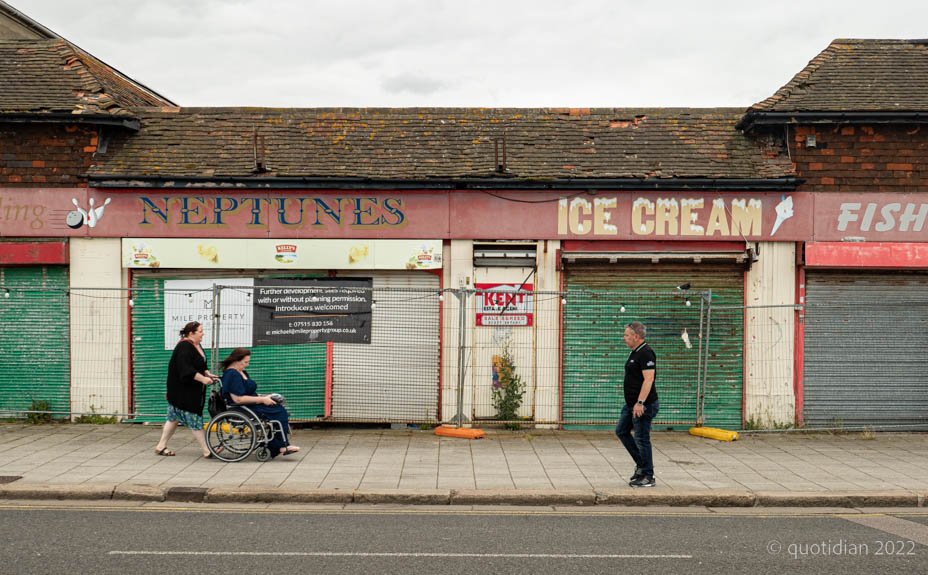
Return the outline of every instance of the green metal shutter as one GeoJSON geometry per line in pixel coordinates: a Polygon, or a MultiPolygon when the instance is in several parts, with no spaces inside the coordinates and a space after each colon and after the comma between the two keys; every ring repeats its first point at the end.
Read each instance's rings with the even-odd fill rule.
{"type": "MultiPolygon", "coordinates": [[[[132,357],[133,411],[142,414],[162,414],[166,412],[165,385],[167,368],[172,351],[164,349],[164,306],[162,292],[165,279],[188,279],[205,276],[199,271],[196,276],[186,274],[167,277],[138,274],[133,275],[133,296],[135,305],[132,310],[132,357]]],[[[292,421],[321,419],[325,415],[326,344],[315,344],[253,347],[249,373],[259,386],[259,392],[275,392],[283,394],[287,400],[287,407],[292,421]]],[[[139,421],[162,421],[163,415],[146,415],[138,417],[139,421]]],[[[219,348],[220,359],[227,356],[232,348],[219,348]]],[[[210,365],[210,370],[218,374],[219,367],[210,365]]],[[[222,274],[209,273],[207,277],[221,277],[222,274]]]]}
{"type": "MultiPolygon", "coordinates": [[[[674,288],[689,281],[693,292],[711,290],[713,306],[743,306],[744,270],[742,266],[719,264],[663,264],[622,263],[569,265],[566,271],[567,291],[591,290],[597,294],[568,297],[563,314],[563,416],[565,421],[617,420],[622,404],[622,380],[629,351],[622,339],[624,324],[641,320],[649,329],[648,340],[658,355],[657,387],[662,407],[655,423],[666,424],[695,422],[700,312],[698,295],[691,298],[692,306],[685,306],[686,294],[674,288]],[[693,348],[687,350],[680,336],[685,327],[693,348]],[[624,303],[626,312],[618,311],[624,303]]],[[[743,353],[743,311],[739,308],[712,313],[711,335],[704,406],[706,425],[740,428],[742,423],[743,353]]]]}
{"type": "Polygon", "coordinates": [[[70,353],[68,281],[68,269],[65,265],[36,267],[2,268],[2,291],[9,290],[9,297],[0,297],[0,385],[0,409],[29,410],[34,399],[49,401],[52,411],[70,411],[70,353]]]}

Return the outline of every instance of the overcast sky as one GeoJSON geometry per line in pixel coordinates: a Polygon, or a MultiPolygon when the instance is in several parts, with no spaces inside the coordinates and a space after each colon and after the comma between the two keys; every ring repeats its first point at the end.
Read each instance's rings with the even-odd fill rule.
{"type": "Polygon", "coordinates": [[[362,106],[575,107],[730,106],[745,107],[768,96],[785,83],[834,38],[922,38],[928,36],[928,2],[881,0],[682,1],[518,0],[400,0],[7,0],[11,5],[116,68],[183,106],[271,106],[275,107],[362,106]]]}

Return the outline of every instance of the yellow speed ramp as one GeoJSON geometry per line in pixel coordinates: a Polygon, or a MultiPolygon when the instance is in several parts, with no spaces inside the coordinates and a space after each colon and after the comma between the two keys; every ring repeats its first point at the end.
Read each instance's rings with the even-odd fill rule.
{"type": "Polygon", "coordinates": [[[699,436],[722,441],[733,441],[737,440],[739,436],[737,432],[715,428],[703,427],[693,427],[688,430],[691,435],[699,436]]]}

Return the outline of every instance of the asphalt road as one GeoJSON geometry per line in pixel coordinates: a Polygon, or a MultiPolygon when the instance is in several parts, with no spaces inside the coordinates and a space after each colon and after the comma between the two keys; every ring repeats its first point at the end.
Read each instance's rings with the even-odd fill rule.
{"type": "Polygon", "coordinates": [[[644,513],[509,511],[436,512],[412,508],[398,511],[369,508],[345,512],[313,509],[271,511],[129,508],[115,510],[88,504],[84,508],[0,505],[0,572],[11,575],[25,573],[113,573],[268,572],[346,574],[371,573],[432,573],[473,575],[479,573],[554,573],[613,574],[621,571],[665,573],[856,573],[928,573],[928,528],[925,509],[891,515],[867,514],[849,519],[839,515],[769,516],[711,513],[648,512],[644,513]]]}

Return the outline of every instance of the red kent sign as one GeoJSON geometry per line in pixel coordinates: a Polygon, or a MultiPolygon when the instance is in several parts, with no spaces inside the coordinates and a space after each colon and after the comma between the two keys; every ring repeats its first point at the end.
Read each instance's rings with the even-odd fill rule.
{"type": "Polygon", "coordinates": [[[519,293],[533,291],[533,284],[519,284],[479,283],[475,285],[477,292],[476,326],[533,326],[534,297],[529,293],[519,293]]]}

